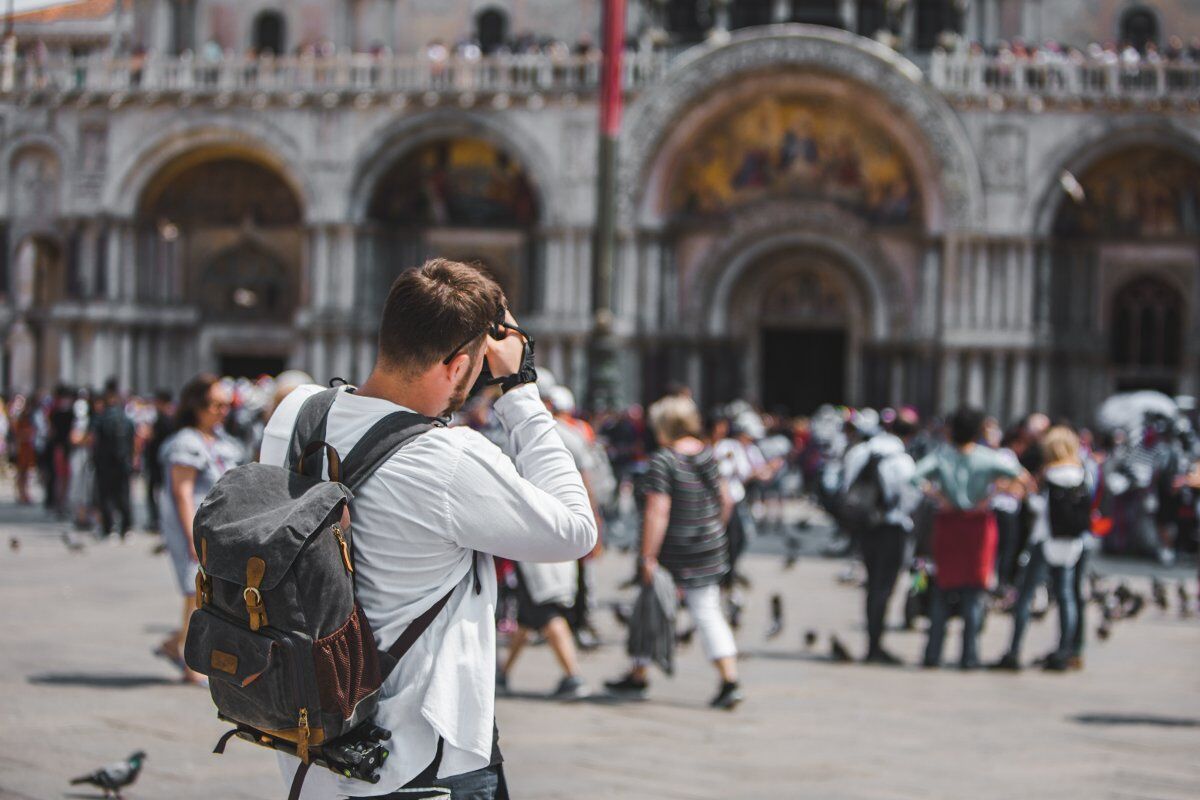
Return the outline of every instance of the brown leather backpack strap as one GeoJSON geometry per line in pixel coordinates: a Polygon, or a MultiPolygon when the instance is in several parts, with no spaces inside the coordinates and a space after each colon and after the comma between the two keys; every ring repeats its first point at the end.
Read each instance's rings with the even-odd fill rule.
{"type": "Polygon", "coordinates": [[[299,800],[306,775],[310,767],[310,763],[301,762],[298,766],[289,791],[288,800],[299,800]]]}

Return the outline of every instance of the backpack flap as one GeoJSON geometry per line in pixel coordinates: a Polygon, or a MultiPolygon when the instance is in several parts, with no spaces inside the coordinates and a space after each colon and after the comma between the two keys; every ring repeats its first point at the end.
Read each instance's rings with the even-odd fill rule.
{"type": "Polygon", "coordinates": [[[247,687],[260,677],[270,666],[275,645],[270,638],[249,632],[239,626],[227,623],[213,614],[201,611],[194,613],[189,623],[189,635],[186,640],[184,657],[189,668],[213,679],[241,688],[247,687]]]}
{"type": "Polygon", "coordinates": [[[301,550],[311,538],[340,520],[343,507],[352,497],[351,491],[339,483],[323,481],[276,466],[252,463],[229,470],[215,485],[197,511],[193,534],[197,552],[205,555],[202,565],[205,575],[243,586],[253,584],[261,591],[271,591],[286,574],[301,550]]]}

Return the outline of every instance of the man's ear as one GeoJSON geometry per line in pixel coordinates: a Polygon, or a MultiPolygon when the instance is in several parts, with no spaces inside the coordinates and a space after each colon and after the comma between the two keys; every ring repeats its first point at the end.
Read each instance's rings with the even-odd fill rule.
{"type": "Polygon", "coordinates": [[[456,385],[471,368],[471,356],[469,352],[461,351],[454,356],[446,367],[451,384],[456,385]]]}

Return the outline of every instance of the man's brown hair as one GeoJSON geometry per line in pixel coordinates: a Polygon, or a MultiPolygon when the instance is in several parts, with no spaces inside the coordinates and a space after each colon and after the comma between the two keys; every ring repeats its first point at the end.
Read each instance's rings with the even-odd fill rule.
{"type": "Polygon", "coordinates": [[[454,348],[469,343],[462,350],[472,350],[506,304],[505,296],[496,282],[478,267],[442,258],[434,258],[419,268],[405,271],[392,284],[383,310],[378,339],[380,360],[388,367],[412,375],[419,374],[449,355],[454,348]]]}

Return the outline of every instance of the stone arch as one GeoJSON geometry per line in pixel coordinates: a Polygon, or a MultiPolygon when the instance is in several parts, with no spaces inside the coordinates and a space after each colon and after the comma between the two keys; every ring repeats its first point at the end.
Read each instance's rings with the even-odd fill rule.
{"type": "MultiPolygon", "coordinates": [[[[182,170],[197,163],[223,157],[238,157],[257,163],[277,173],[291,189],[298,199],[306,219],[319,218],[324,210],[313,207],[319,196],[306,173],[300,167],[299,149],[293,139],[270,126],[224,122],[220,125],[185,125],[176,130],[168,130],[145,146],[135,146],[118,156],[113,175],[119,176],[107,186],[104,203],[115,216],[127,219],[133,217],[148,186],[170,171],[182,170]]],[[[325,205],[336,201],[320,200],[325,205]]]]}
{"type": "Polygon", "coordinates": [[[480,139],[509,154],[521,164],[530,180],[539,205],[539,226],[551,226],[561,221],[565,200],[553,178],[553,166],[548,155],[529,137],[516,136],[498,121],[477,113],[452,110],[439,110],[408,117],[404,117],[364,138],[370,143],[354,161],[356,165],[349,192],[350,218],[357,225],[367,220],[369,206],[381,180],[391,167],[416,148],[442,139],[465,138],[480,139]]]}
{"type": "Polygon", "coordinates": [[[1037,235],[1045,237],[1052,235],[1055,221],[1065,195],[1059,180],[1065,170],[1078,177],[1094,164],[1109,155],[1131,147],[1150,146],[1176,151],[1184,158],[1200,164],[1200,136],[1166,120],[1148,120],[1144,117],[1129,120],[1111,119],[1100,121],[1081,133],[1068,137],[1049,153],[1042,167],[1036,167],[1032,173],[1040,177],[1030,196],[1036,200],[1028,206],[1028,216],[1021,226],[1037,235]]]}
{"type": "Polygon", "coordinates": [[[763,207],[755,207],[739,213],[721,245],[708,255],[698,269],[685,318],[694,320],[699,335],[719,337],[730,334],[730,300],[736,288],[749,270],[769,254],[786,248],[809,247],[828,253],[851,270],[850,277],[864,301],[867,317],[863,322],[863,339],[870,341],[886,339],[905,324],[897,310],[906,306],[902,299],[910,294],[896,270],[866,235],[866,224],[853,215],[831,206],[791,206],[784,204],[773,204],[763,207]]]}
{"type": "Polygon", "coordinates": [[[882,44],[847,32],[819,26],[792,24],[755,28],[735,33],[726,44],[706,43],[693,48],[675,61],[668,76],[640,97],[631,108],[622,139],[621,185],[627,188],[620,198],[619,218],[623,224],[653,227],[658,221],[644,214],[647,194],[655,190],[652,177],[677,120],[693,106],[710,96],[715,88],[764,71],[801,68],[841,78],[873,88],[880,98],[894,105],[924,139],[934,168],[933,177],[939,190],[928,202],[938,202],[927,226],[932,234],[948,228],[969,228],[981,222],[982,184],[978,164],[962,124],[942,96],[925,84],[919,68],[882,44]]]}

